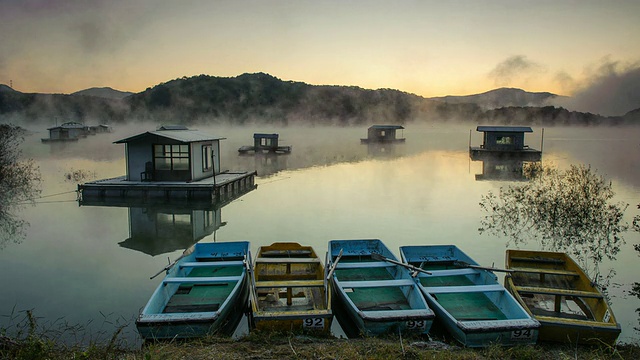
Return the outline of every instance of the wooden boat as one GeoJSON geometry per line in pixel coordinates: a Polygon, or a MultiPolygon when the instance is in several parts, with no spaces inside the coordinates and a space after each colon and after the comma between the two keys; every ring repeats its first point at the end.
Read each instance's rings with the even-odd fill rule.
{"type": "Polygon", "coordinates": [[[250,246],[248,241],[233,242],[196,243],[192,252],[182,257],[168,268],[166,275],[149,300],[136,321],[138,331],[143,339],[173,339],[199,337],[214,333],[230,333],[234,330],[247,308],[249,288],[249,278],[248,271],[251,263],[250,246]]]}
{"type": "Polygon", "coordinates": [[[478,265],[475,261],[454,245],[434,245],[432,246],[406,246],[400,247],[401,258],[403,262],[417,268],[425,270],[430,273],[416,271],[416,280],[429,305],[436,313],[436,323],[440,323],[458,342],[468,347],[483,347],[492,344],[511,345],[536,343],[540,323],[533,319],[508,291],[499,283],[497,277],[489,270],[478,265]]]}
{"type": "Polygon", "coordinates": [[[294,242],[277,242],[267,246],[260,247],[255,260],[253,272],[250,298],[252,313],[252,322],[256,329],[287,331],[305,331],[317,333],[329,333],[333,316],[331,308],[330,288],[325,276],[323,264],[311,246],[303,246],[294,242]]]}
{"type": "Polygon", "coordinates": [[[435,314],[428,306],[417,285],[406,268],[393,262],[398,262],[394,254],[378,239],[365,239],[361,240],[329,240],[327,256],[328,277],[334,286],[336,306],[342,308],[349,320],[358,330],[361,335],[374,335],[404,332],[420,334],[428,333],[433,323],[435,314]],[[389,260],[379,260],[381,258],[389,260]]]}
{"type": "Polygon", "coordinates": [[[509,276],[505,277],[505,286],[515,297],[541,324],[539,339],[543,341],[550,341],[589,344],[606,344],[613,345],[621,332],[621,328],[602,293],[573,259],[565,253],[521,250],[506,250],[506,267],[515,271],[509,276]]]}

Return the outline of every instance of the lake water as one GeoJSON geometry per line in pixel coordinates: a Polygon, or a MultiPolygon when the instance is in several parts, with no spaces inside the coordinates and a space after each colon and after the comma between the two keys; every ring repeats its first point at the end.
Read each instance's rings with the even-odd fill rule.
{"type": "MultiPolygon", "coordinates": [[[[366,127],[341,128],[329,127],[218,127],[192,126],[223,137],[221,161],[223,170],[258,170],[257,188],[219,209],[151,208],[133,204],[129,207],[79,206],[75,194],[77,183],[66,178],[66,174],[79,169],[90,176],[89,180],[119,176],[125,173],[124,146],[112,142],[152,129],[155,125],[116,128],[114,133],[98,135],[67,144],[44,144],[39,141],[47,132],[40,128],[25,140],[22,154],[35,160],[43,175],[43,197],[36,206],[26,206],[18,214],[27,221],[25,238],[4,241],[0,247],[0,327],[14,328],[28,309],[32,310],[41,328],[63,333],[79,341],[108,339],[118,326],[126,325],[121,336],[132,345],[140,344],[133,321],[163,276],[149,279],[194,242],[250,240],[254,255],[259,246],[279,241],[293,241],[313,246],[319,254],[325,254],[330,239],[380,238],[397,254],[400,245],[439,244],[456,244],[482,265],[503,267],[507,239],[491,237],[478,232],[483,213],[479,205],[482,195],[516,183],[508,181],[476,180],[483,171],[482,162],[469,161],[468,144],[479,145],[482,138],[473,125],[409,125],[403,133],[407,143],[375,149],[359,143],[366,135],[366,127]],[[253,132],[276,132],[280,134],[280,144],[293,146],[292,154],[273,157],[238,156],[239,146],[252,144],[253,132]]],[[[640,128],[545,128],[534,127],[534,133],[526,135],[526,144],[539,149],[543,140],[543,162],[565,169],[572,164],[588,164],[612,182],[617,200],[630,204],[624,216],[628,223],[640,211],[635,207],[640,201],[640,128]]],[[[599,265],[603,272],[613,268],[616,272],[608,288],[614,312],[622,326],[621,342],[638,343],[640,298],[627,294],[638,277],[639,254],[632,247],[640,242],[640,234],[630,231],[623,234],[627,243],[614,261],[605,260],[599,265]]],[[[532,242],[526,248],[537,249],[539,244],[532,242]]]]}

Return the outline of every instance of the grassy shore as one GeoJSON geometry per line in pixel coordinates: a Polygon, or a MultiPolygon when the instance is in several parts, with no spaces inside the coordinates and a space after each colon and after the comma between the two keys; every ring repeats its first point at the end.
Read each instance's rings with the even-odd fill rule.
{"type": "Polygon", "coordinates": [[[522,346],[512,347],[492,346],[481,349],[462,348],[454,344],[437,341],[429,341],[422,338],[406,338],[394,337],[349,339],[323,338],[289,334],[271,334],[256,332],[238,340],[215,336],[191,341],[151,343],[147,344],[140,349],[132,350],[118,347],[115,341],[104,345],[91,345],[87,347],[60,346],[43,338],[30,336],[20,341],[0,336],[0,359],[95,359],[154,360],[183,359],[452,359],[626,359],[640,359],[640,347],[635,345],[601,346],[593,347],[545,343],[532,346],[522,346]]]}

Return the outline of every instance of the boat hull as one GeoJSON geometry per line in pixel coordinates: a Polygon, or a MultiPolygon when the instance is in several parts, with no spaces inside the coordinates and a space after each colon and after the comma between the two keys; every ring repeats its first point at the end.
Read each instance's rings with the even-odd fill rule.
{"type": "Polygon", "coordinates": [[[201,243],[194,245],[193,252],[183,257],[171,267],[147,303],[136,321],[136,326],[141,337],[146,340],[181,339],[206,336],[215,333],[230,335],[248,309],[249,280],[248,269],[250,262],[249,242],[228,242],[224,243],[201,243]]]}
{"type": "MultiPolygon", "coordinates": [[[[397,334],[402,333],[427,334],[431,328],[435,315],[422,296],[419,289],[407,270],[403,267],[392,263],[373,259],[371,254],[377,254],[395,261],[395,257],[379,239],[365,239],[363,240],[330,240],[327,256],[327,264],[335,267],[329,278],[334,286],[336,306],[342,308],[348,319],[344,323],[353,324],[360,335],[379,335],[389,333],[397,334]]],[[[350,328],[349,332],[356,332],[350,328]]]]}
{"type": "Polygon", "coordinates": [[[532,316],[541,323],[539,338],[542,341],[588,344],[603,344],[614,345],[622,329],[602,293],[596,288],[583,270],[566,253],[538,251],[506,250],[506,267],[515,271],[512,275],[505,277],[505,286],[532,316]]]}
{"type": "Polygon", "coordinates": [[[499,283],[496,276],[488,270],[470,268],[466,265],[479,266],[476,262],[455,246],[451,245],[435,245],[431,246],[405,246],[400,248],[402,262],[430,271],[430,274],[420,273],[415,278],[428,304],[435,312],[437,321],[453,338],[466,347],[485,347],[492,344],[508,345],[532,344],[537,342],[539,322],[533,319],[508,291],[499,283]]]}

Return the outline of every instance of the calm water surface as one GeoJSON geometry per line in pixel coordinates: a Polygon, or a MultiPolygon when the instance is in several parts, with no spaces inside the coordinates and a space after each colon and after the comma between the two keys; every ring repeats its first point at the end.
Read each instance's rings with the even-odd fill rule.
{"type": "MultiPolygon", "coordinates": [[[[257,188],[219,209],[195,209],[172,207],[153,208],[133,204],[129,207],[79,206],[74,191],[78,183],[66,179],[65,174],[80,169],[92,176],[91,181],[125,174],[124,147],[111,142],[155,128],[150,125],[145,127],[121,127],[111,134],[97,135],[69,144],[42,144],[39,139],[47,135],[42,128],[25,141],[23,153],[37,162],[43,175],[43,197],[36,206],[24,208],[19,214],[27,222],[25,238],[2,242],[0,246],[0,327],[10,327],[23,318],[25,310],[33,310],[41,327],[63,332],[81,341],[109,338],[117,326],[124,325],[123,336],[133,346],[139,342],[133,321],[163,276],[149,279],[194,242],[250,240],[254,255],[259,246],[278,241],[293,241],[314,246],[318,254],[325,254],[330,239],[380,238],[397,254],[400,245],[455,244],[483,265],[503,266],[507,239],[479,235],[478,228],[483,214],[478,204],[483,194],[515,183],[507,181],[475,180],[483,171],[482,163],[468,160],[468,144],[478,145],[482,138],[473,125],[407,125],[404,131],[405,144],[382,148],[369,148],[358,140],[366,135],[366,128],[298,127],[193,127],[223,136],[221,161],[223,170],[258,170],[257,188]],[[279,132],[281,144],[294,146],[291,154],[277,157],[238,156],[237,147],[251,144],[253,132],[279,132]],[[62,331],[68,325],[76,328],[62,331]]],[[[534,134],[527,134],[527,144],[538,149],[543,139],[543,162],[565,168],[572,164],[588,164],[613,183],[617,201],[629,203],[625,220],[629,222],[640,210],[635,208],[640,201],[640,128],[545,128],[534,128],[534,134]]],[[[629,231],[624,234],[627,243],[614,261],[603,261],[600,266],[604,273],[613,268],[616,272],[608,289],[615,313],[623,328],[620,341],[638,343],[640,299],[627,293],[638,280],[638,254],[632,246],[640,242],[640,234],[629,231]]],[[[538,245],[532,242],[526,248],[537,249],[538,245]]]]}

